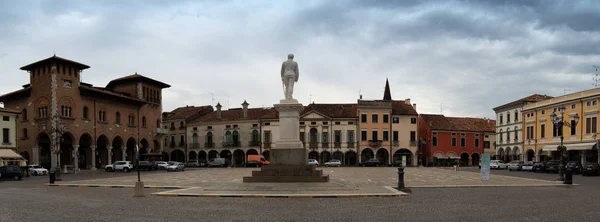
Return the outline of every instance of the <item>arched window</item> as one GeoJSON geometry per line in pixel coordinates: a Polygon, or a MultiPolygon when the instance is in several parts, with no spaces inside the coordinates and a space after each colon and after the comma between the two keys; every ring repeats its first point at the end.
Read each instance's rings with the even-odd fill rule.
{"type": "Polygon", "coordinates": [[[194,133],[192,137],[192,141],[194,144],[198,143],[198,134],[196,133],[194,133]]]}
{"type": "Polygon", "coordinates": [[[213,143],[213,136],[212,132],[208,132],[206,135],[205,143],[205,147],[209,147],[209,148],[214,146],[213,143]]]}
{"type": "Polygon", "coordinates": [[[225,134],[225,142],[226,146],[231,146],[232,144],[232,133],[229,131],[228,130],[225,134]]]}
{"type": "Polygon", "coordinates": [[[258,144],[260,140],[260,136],[258,130],[253,130],[252,133],[252,142],[258,145],[258,144]]]}
{"type": "Polygon", "coordinates": [[[23,139],[27,139],[28,137],[28,131],[25,127],[22,132],[23,136],[23,139]]]}
{"type": "Polygon", "coordinates": [[[518,112],[519,111],[515,110],[514,115],[515,115],[514,120],[517,121],[518,121],[518,112]]]}
{"type": "Polygon", "coordinates": [[[129,126],[134,126],[135,125],[134,122],[135,124],[134,117],[135,116],[130,115],[128,119],[128,122],[129,126]]]}
{"type": "Polygon", "coordinates": [[[509,123],[510,123],[510,112],[506,112],[508,113],[505,115],[507,115],[506,122],[509,123]]]}
{"type": "Polygon", "coordinates": [[[115,123],[120,124],[120,112],[116,112],[115,117],[115,123]]]}
{"type": "Polygon", "coordinates": [[[499,139],[501,143],[503,140],[503,133],[501,129],[499,131],[499,139]]]}
{"type": "Polygon", "coordinates": [[[142,118],[142,127],[146,127],[146,118],[144,115],[142,118]]]}
{"type": "Polygon", "coordinates": [[[514,131],[515,131],[514,140],[517,141],[518,141],[518,133],[519,135],[518,131],[518,127],[515,126],[514,131]]]}
{"type": "Polygon", "coordinates": [[[84,106],[83,109],[83,119],[87,119],[90,117],[88,116],[89,108],[86,106],[84,106]]]}
{"type": "Polygon", "coordinates": [[[507,133],[506,137],[507,141],[510,141],[510,130],[508,127],[506,130],[506,135],[507,133]]]}
{"type": "Polygon", "coordinates": [[[239,147],[241,142],[240,140],[239,133],[236,131],[235,130],[232,134],[232,145],[235,147],[239,147]]]}
{"type": "Polygon", "coordinates": [[[22,110],[22,115],[23,121],[26,121],[28,117],[27,114],[27,110],[25,109],[22,110]]]}

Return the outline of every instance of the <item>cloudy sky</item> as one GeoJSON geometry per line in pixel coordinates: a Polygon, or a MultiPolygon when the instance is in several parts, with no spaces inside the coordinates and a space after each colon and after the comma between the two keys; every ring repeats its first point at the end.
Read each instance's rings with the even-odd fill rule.
{"type": "Polygon", "coordinates": [[[536,93],[556,96],[593,88],[595,71],[592,65],[600,65],[600,1],[374,1],[245,1],[135,1],[131,0],[73,1],[26,1],[6,0],[0,3],[0,93],[16,90],[29,81],[27,73],[18,69],[25,64],[56,55],[92,66],[82,74],[82,81],[103,87],[112,79],[137,72],[172,85],[163,94],[165,111],[183,105],[206,105],[219,102],[226,107],[239,107],[245,98],[252,107],[271,106],[283,97],[279,74],[281,63],[289,52],[295,54],[300,68],[300,78],[293,95],[303,103],[354,103],[361,93],[365,99],[382,99],[385,78],[389,78],[393,99],[409,99],[417,104],[419,113],[441,113],[450,116],[494,117],[493,107],[536,93]]]}

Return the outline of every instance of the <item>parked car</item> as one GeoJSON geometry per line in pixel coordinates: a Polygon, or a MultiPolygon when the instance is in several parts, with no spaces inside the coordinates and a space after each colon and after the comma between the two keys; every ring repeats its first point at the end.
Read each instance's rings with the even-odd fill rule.
{"type": "Polygon", "coordinates": [[[131,161],[115,161],[114,163],[105,166],[105,170],[110,172],[114,172],[116,170],[121,170],[124,172],[128,172],[135,167],[129,162],[131,161]]]}
{"type": "Polygon", "coordinates": [[[509,171],[513,171],[514,170],[518,171],[521,170],[522,164],[523,166],[523,161],[515,160],[512,161],[507,164],[508,166],[509,171]]]}
{"type": "Polygon", "coordinates": [[[31,165],[27,167],[29,172],[29,174],[34,175],[46,175],[48,174],[48,170],[38,165],[31,165]]]}
{"type": "Polygon", "coordinates": [[[508,166],[504,161],[500,160],[491,160],[490,163],[490,169],[507,169],[508,167],[508,166]]]}
{"type": "Polygon", "coordinates": [[[187,167],[200,167],[200,162],[197,161],[199,160],[191,160],[185,163],[186,168],[187,167]]]}
{"type": "Polygon", "coordinates": [[[172,162],[172,164],[168,165],[166,169],[168,170],[166,171],[176,171],[174,172],[181,171],[185,171],[185,164],[180,162],[172,162]]]}
{"type": "Polygon", "coordinates": [[[153,162],[147,161],[139,161],[139,166],[138,164],[137,169],[142,170],[150,171],[158,169],[157,168],[157,167],[153,162]]]}
{"type": "Polygon", "coordinates": [[[381,164],[381,162],[377,159],[369,159],[369,160],[361,162],[360,163],[359,165],[363,167],[373,166],[377,167],[375,166],[380,166],[381,164]]]}
{"type": "Polygon", "coordinates": [[[341,167],[342,164],[340,160],[338,159],[333,159],[329,161],[324,164],[325,166],[330,167],[341,167]]]}
{"type": "Polygon", "coordinates": [[[535,162],[532,169],[532,172],[545,172],[545,163],[543,162],[535,162]]]}
{"type": "Polygon", "coordinates": [[[23,176],[23,175],[22,171],[20,167],[15,165],[9,165],[5,166],[1,166],[0,169],[0,178],[11,178],[15,180],[21,180],[23,176]]]}
{"type": "Polygon", "coordinates": [[[570,161],[566,163],[565,169],[571,169],[574,175],[575,174],[580,174],[582,171],[582,164],[577,161],[570,161]]]}
{"type": "Polygon", "coordinates": [[[544,167],[546,173],[556,173],[558,172],[559,164],[560,166],[560,161],[556,160],[550,160],[545,163],[545,169],[544,167]]]}
{"type": "Polygon", "coordinates": [[[154,164],[157,168],[159,170],[166,170],[166,168],[168,165],[168,163],[164,161],[155,161],[154,164]]]}
{"type": "Polygon", "coordinates": [[[531,161],[527,161],[522,164],[521,169],[523,171],[533,171],[534,163],[531,161]]]}
{"type": "Polygon", "coordinates": [[[228,160],[227,162],[225,158],[212,158],[214,159],[210,159],[207,165],[209,167],[216,167],[214,166],[223,167],[227,167],[228,165],[228,160]]]}
{"type": "Polygon", "coordinates": [[[266,160],[266,158],[262,155],[248,155],[247,158],[248,161],[255,161],[260,162],[261,165],[269,165],[270,163],[270,161],[266,160]]]}
{"type": "Polygon", "coordinates": [[[589,176],[593,175],[597,176],[600,175],[600,165],[597,163],[587,163],[585,167],[582,170],[582,176],[589,176]]]}
{"type": "Polygon", "coordinates": [[[254,160],[250,160],[242,164],[243,167],[261,167],[263,165],[260,161],[254,160]]]}
{"type": "Polygon", "coordinates": [[[308,159],[308,165],[316,165],[317,167],[319,166],[319,162],[315,159],[308,159]]]}

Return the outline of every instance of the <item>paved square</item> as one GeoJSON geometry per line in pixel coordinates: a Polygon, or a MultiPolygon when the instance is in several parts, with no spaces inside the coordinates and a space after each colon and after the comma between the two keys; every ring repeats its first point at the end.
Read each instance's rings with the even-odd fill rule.
{"type": "MultiPolygon", "coordinates": [[[[435,168],[414,167],[405,169],[405,187],[460,187],[483,186],[557,186],[562,184],[552,181],[497,175],[492,171],[489,181],[481,181],[479,173],[463,171],[456,171],[446,168],[435,168]]],[[[242,188],[242,177],[251,175],[251,171],[260,169],[256,168],[203,168],[199,169],[189,169],[183,172],[165,172],[151,173],[141,172],[144,183],[148,186],[174,186],[216,188],[222,188],[234,186],[242,188]]],[[[339,168],[321,168],[325,175],[330,175],[331,183],[344,188],[382,187],[386,186],[396,187],[398,178],[397,168],[391,167],[364,168],[356,167],[343,167],[339,168]]],[[[106,185],[133,185],[137,180],[137,173],[133,172],[126,176],[72,181],[61,181],[56,184],[83,184],[106,185]]]]}

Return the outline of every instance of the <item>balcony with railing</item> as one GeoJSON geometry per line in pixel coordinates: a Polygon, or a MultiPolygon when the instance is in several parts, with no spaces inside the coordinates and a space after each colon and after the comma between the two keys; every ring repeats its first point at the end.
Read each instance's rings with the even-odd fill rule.
{"type": "Polygon", "coordinates": [[[348,148],[355,148],[355,143],[353,142],[348,142],[347,145],[348,148]]]}
{"type": "Polygon", "coordinates": [[[381,147],[382,143],[382,141],[380,140],[369,140],[369,146],[375,148],[381,147]]]}
{"type": "Polygon", "coordinates": [[[399,141],[392,141],[392,145],[395,146],[400,146],[400,145],[399,141]]]}
{"type": "Polygon", "coordinates": [[[252,146],[250,147],[255,146],[260,146],[260,141],[249,141],[249,146],[252,146]]]}
{"type": "Polygon", "coordinates": [[[263,144],[265,149],[266,148],[271,148],[272,147],[272,143],[270,142],[265,142],[263,144]]]}
{"type": "Polygon", "coordinates": [[[239,141],[237,142],[224,142],[222,143],[222,147],[227,148],[236,147],[240,147],[240,143],[239,141]]]}
{"type": "Polygon", "coordinates": [[[329,143],[327,142],[323,142],[321,147],[324,148],[329,148],[329,143]]]}
{"type": "Polygon", "coordinates": [[[200,148],[200,143],[190,143],[189,146],[189,148],[191,148],[195,149],[200,148]]]}
{"type": "Polygon", "coordinates": [[[417,146],[418,142],[417,144],[417,141],[410,141],[410,146],[417,146]]]}
{"type": "Polygon", "coordinates": [[[318,142],[314,141],[310,141],[312,142],[309,142],[309,148],[314,149],[318,148],[318,142]]]}
{"type": "Polygon", "coordinates": [[[204,147],[207,148],[214,148],[215,147],[215,143],[213,142],[206,142],[205,144],[204,142],[204,147]]]}
{"type": "Polygon", "coordinates": [[[341,142],[334,142],[334,148],[341,148],[341,142]]]}
{"type": "Polygon", "coordinates": [[[155,128],[154,133],[155,134],[168,134],[169,132],[169,130],[164,128],[155,128]]]}

